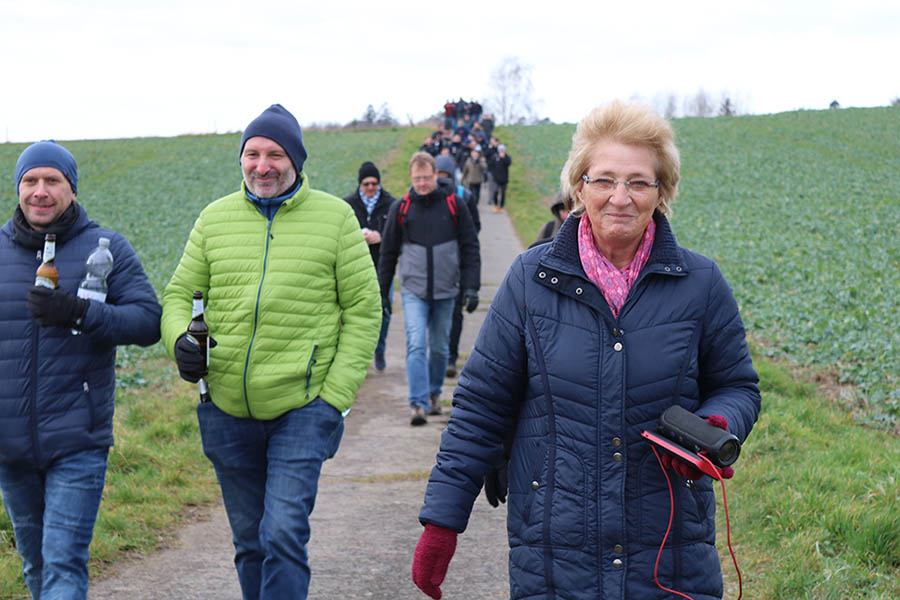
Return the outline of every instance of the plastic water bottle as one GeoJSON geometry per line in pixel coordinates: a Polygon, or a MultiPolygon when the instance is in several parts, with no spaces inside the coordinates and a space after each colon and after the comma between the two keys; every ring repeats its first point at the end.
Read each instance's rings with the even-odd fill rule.
{"type": "MultiPolygon", "coordinates": [[[[79,285],[77,292],[78,297],[105,303],[108,289],[106,280],[113,267],[113,257],[109,247],[110,239],[101,236],[98,241],[98,247],[91,252],[86,261],[86,275],[79,285]]],[[[77,335],[81,334],[80,330],[72,329],[72,334],[77,335]]]]}

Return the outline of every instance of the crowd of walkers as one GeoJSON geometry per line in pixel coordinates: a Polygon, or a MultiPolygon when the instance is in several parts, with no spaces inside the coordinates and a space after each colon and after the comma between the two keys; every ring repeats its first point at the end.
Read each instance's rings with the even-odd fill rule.
{"type": "Polygon", "coordinates": [[[444,126],[426,138],[419,149],[436,157],[442,155],[449,156],[454,162],[453,176],[457,184],[461,184],[472,193],[477,200],[482,192],[482,187],[486,186],[488,201],[494,212],[504,212],[511,159],[504,144],[493,135],[494,119],[491,114],[483,113],[481,105],[475,101],[467,102],[461,99],[456,102],[448,101],[444,106],[444,126]]]}

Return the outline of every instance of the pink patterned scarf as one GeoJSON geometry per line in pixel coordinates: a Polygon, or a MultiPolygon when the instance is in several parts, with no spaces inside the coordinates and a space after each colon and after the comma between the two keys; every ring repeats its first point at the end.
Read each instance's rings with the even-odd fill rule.
{"type": "Polygon", "coordinates": [[[607,301],[614,317],[617,318],[632,285],[648,260],[655,236],[655,222],[651,219],[644,233],[635,255],[630,264],[621,270],[616,268],[602,253],[595,245],[590,221],[586,213],[581,219],[578,232],[578,243],[581,262],[586,274],[593,283],[599,287],[607,301]]]}

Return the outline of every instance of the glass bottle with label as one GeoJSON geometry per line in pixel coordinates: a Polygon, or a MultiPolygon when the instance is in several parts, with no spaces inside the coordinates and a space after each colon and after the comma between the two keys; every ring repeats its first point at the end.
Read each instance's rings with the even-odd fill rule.
{"type": "Polygon", "coordinates": [[[45,236],[44,248],[42,255],[42,262],[37,269],[35,279],[35,285],[42,286],[52,289],[56,289],[59,274],[58,270],[55,266],[55,255],[56,235],[48,232],[45,236]]]}
{"type": "MultiPolygon", "coordinates": [[[[205,312],[202,291],[193,291],[192,318],[188,326],[187,333],[187,339],[197,344],[200,348],[202,353],[205,357],[207,368],[209,364],[209,330],[204,317],[205,312]]],[[[210,396],[207,383],[203,377],[198,382],[198,387],[201,403],[210,401],[210,396]]]]}

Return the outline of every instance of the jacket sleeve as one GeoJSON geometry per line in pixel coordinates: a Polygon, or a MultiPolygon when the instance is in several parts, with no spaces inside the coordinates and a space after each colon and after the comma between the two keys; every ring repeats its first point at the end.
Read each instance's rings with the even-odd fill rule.
{"type": "Polygon", "coordinates": [[[521,259],[517,258],[511,267],[492,302],[471,354],[467,360],[454,395],[452,417],[443,433],[435,467],[431,471],[420,516],[421,523],[433,523],[461,533],[465,530],[473,504],[480,491],[485,473],[502,455],[502,442],[515,425],[528,378],[525,328],[524,271],[521,259]]]}
{"type": "Polygon", "coordinates": [[[382,319],[381,300],[374,266],[368,249],[353,211],[348,206],[346,218],[341,231],[335,265],[335,272],[338,302],[341,308],[341,326],[335,355],[324,381],[320,396],[338,409],[343,411],[352,405],[355,395],[365,376],[368,364],[372,358],[379,335],[382,319]]]}
{"type": "Polygon", "coordinates": [[[463,200],[457,202],[457,207],[459,220],[457,236],[458,236],[460,265],[460,286],[462,290],[480,290],[480,282],[481,265],[480,256],[480,246],[476,229],[467,202],[463,200]]]}
{"type": "Polygon", "coordinates": [[[147,277],[142,265],[133,248],[124,236],[116,232],[112,236],[110,248],[114,258],[112,271],[107,279],[108,291],[106,303],[91,301],[83,321],[82,332],[96,342],[101,344],[116,345],[137,344],[145,347],[155,343],[160,339],[160,321],[161,309],[155,292],[147,277]]]}
{"type": "Polygon", "coordinates": [[[205,236],[203,228],[203,214],[201,213],[189,235],[182,257],[162,295],[162,312],[161,331],[163,343],[170,357],[174,358],[174,344],[179,335],[185,331],[191,319],[192,297],[193,291],[199,290],[203,292],[204,298],[208,300],[209,280],[209,266],[205,256],[205,236]]]}
{"type": "Polygon", "coordinates": [[[388,212],[383,230],[377,271],[381,295],[386,295],[394,278],[396,267],[402,244],[402,229],[398,222],[398,214],[401,201],[394,201],[388,212]]]}
{"type": "Polygon", "coordinates": [[[761,398],[758,386],[758,376],[752,364],[744,327],[737,304],[730,288],[717,266],[713,263],[713,271],[707,306],[707,313],[701,334],[699,354],[700,368],[699,379],[701,407],[696,413],[704,418],[716,413],[727,418],[729,431],[740,439],[745,440],[757,419],[761,408],[761,398]]]}

